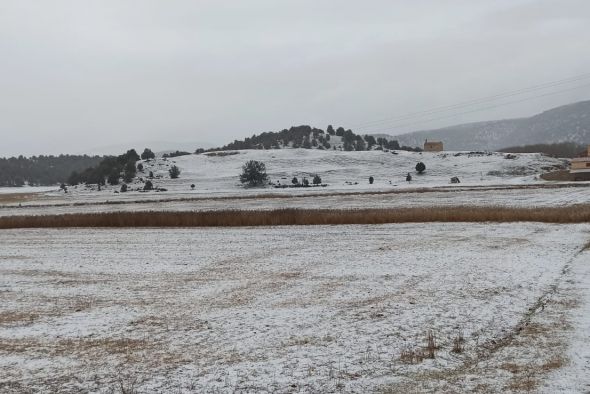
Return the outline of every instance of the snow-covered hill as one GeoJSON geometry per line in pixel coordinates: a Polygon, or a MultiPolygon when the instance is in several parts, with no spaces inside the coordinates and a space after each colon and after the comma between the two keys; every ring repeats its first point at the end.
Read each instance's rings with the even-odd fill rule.
{"type": "Polygon", "coordinates": [[[421,153],[401,151],[363,151],[353,152],[300,149],[282,149],[278,150],[249,150],[190,155],[167,159],[160,158],[142,162],[144,169],[130,188],[140,188],[151,170],[155,174],[154,186],[168,189],[168,193],[178,192],[200,194],[282,192],[294,193],[319,189],[323,191],[360,191],[410,187],[427,187],[449,185],[451,177],[457,176],[463,185],[516,184],[538,181],[536,175],[562,165],[563,161],[538,154],[528,154],[508,155],[500,153],[478,153],[461,152],[421,153]],[[328,186],[323,188],[279,189],[272,187],[247,189],[241,186],[239,178],[243,164],[250,160],[257,160],[265,163],[270,180],[274,184],[290,185],[293,177],[312,179],[317,173],[328,186]],[[170,179],[168,172],[171,165],[176,165],[182,170],[179,179],[170,179]],[[422,161],[426,166],[426,171],[421,175],[416,174],[415,165],[422,161]],[[409,184],[405,179],[407,173],[412,173],[413,180],[409,184]],[[374,184],[370,185],[367,179],[371,176],[375,178],[374,184]],[[196,190],[190,190],[193,183],[196,190]]]}
{"type": "Polygon", "coordinates": [[[23,202],[21,207],[15,202],[0,203],[0,216],[19,215],[42,215],[50,213],[73,213],[162,210],[167,211],[245,209],[312,208],[324,209],[391,208],[426,206],[549,206],[588,203],[587,188],[562,187],[546,189],[543,180],[536,175],[563,165],[563,161],[538,154],[517,154],[453,152],[432,153],[369,151],[327,151],[303,149],[283,149],[279,150],[250,150],[196,154],[167,159],[161,158],[140,162],[144,167],[125,194],[119,192],[120,186],[107,186],[98,191],[96,185],[70,187],[67,194],[61,191],[45,192],[41,198],[23,202]],[[321,177],[326,187],[290,188],[276,188],[271,185],[245,189],[238,180],[242,165],[249,160],[258,160],[265,163],[270,180],[273,184],[290,185],[293,177],[311,179],[316,174],[321,177]],[[154,174],[153,185],[166,191],[141,192],[151,170],[154,174]],[[170,179],[168,168],[175,164],[182,170],[179,179],[170,179]],[[420,161],[426,164],[426,171],[421,175],[416,174],[415,166],[420,161]],[[449,184],[453,175],[461,180],[461,184],[449,184]],[[414,179],[409,183],[404,179],[409,171],[414,179]],[[375,177],[374,184],[369,184],[369,176],[375,177]]]}

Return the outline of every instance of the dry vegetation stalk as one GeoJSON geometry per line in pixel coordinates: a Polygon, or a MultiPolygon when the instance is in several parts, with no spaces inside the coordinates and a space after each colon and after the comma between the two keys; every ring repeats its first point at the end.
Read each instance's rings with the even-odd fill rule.
{"type": "Polygon", "coordinates": [[[225,227],[248,226],[305,225],[379,224],[390,223],[435,222],[533,222],[556,223],[583,223],[590,222],[590,204],[563,207],[545,208],[470,207],[434,207],[390,209],[339,210],[287,209],[258,211],[242,210],[175,212],[120,212],[0,217],[0,229],[23,228],[109,227],[225,227]]]}

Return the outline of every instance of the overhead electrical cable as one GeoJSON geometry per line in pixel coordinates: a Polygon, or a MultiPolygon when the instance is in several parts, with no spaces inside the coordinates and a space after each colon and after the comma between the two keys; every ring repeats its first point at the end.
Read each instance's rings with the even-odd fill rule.
{"type": "Polygon", "coordinates": [[[485,110],[492,109],[504,106],[518,103],[562,93],[583,88],[590,88],[590,83],[557,91],[550,92],[522,99],[510,101],[466,111],[454,113],[440,117],[424,119],[419,119],[415,121],[403,123],[395,123],[375,129],[367,128],[358,128],[362,130],[363,134],[383,132],[419,124],[456,117],[457,116],[468,114],[485,110]]]}
{"type": "Polygon", "coordinates": [[[547,89],[585,80],[590,78],[590,73],[586,73],[571,77],[515,90],[497,94],[481,98],[469,100],[450,105],[436,107],[425,110],[414,112],[399,116],[365,122],[353,126],[357,129],[375,126],[386,123],[395,122],[437,114],[443,112],[471,107],[477,105],[495,101],[502,99],[536,92],[547,89]]]}

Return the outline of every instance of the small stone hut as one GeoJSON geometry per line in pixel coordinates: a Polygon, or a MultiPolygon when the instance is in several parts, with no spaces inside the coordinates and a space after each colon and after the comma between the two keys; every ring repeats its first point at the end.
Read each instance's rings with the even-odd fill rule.
{"type": "Polygon", "coordinates": [[[424,147],[424,151],[427,152],[439,152],[443,151],[443,143],[440,141],[431,141],[425,140],[424,147]]]}

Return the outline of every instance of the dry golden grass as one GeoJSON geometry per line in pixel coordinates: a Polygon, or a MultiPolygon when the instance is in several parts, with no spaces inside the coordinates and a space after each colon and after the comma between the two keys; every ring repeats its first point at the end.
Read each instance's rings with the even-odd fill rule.
{"type": "Polygon", "coordinates": [[[7,325],[17,324],[15,323],[22,324],[31,323],[35,321],[39,318],[39,314],[30,312],[8,311],[0,311],[0,327],[7,325]]]}
{"type": "Polygon", "coordinates": [[[515,363],[502,363],[504,364],[500,365],[500,369],[502,369],[510,372],[514,374],[518,373],[524,368],[520,365],[515,363]]]}
{"type": "Polygon", "coordinates": [[[336,210],[293,209],[284,209],[264,211],[243,211],[233,210],[198,212],[122,212],[28,216],[14,216],[0,217],[0,229],[21,228],[112,227],[227,227],[250,226],[305,225],[379,224],[390,223],[434,222],[527,222],[562,223],[581,223],[590,222],[590,204],[564,207],[541,208],[475,207],[435,207],[392,209],[336,210]]]}
{"type": "Polygon", "coordinates": [[[554,356],[544,363],[541,367],[543,371],[547,372],[558,369],[562,368],[565,364],[565,361],[563,357],[559,356],[554,356]]]}
{"type": "Polygon", "coordinates": [[[40,195],[33,193],[11,193],[7,194],[0,194],[0,205],[5,204],[10,204],[26,202],[33,200],[40,197],[40,195]]]}
{"type": "Polygon", "coordinates": [[[126,355],[131,353],[143,351],[153,347],[154,343],[143,340],[124,338],[119,339],[111,338],[74,338],[72,339],[63,339],[43,341],[34,339],[20,339],[0,340],[0,352],[10,354],[25,353],[30,352],[32,348],[39,353],[54,356],[62,356],[81,355],[96,356],[100,354],[121,355],[126,355]]]}
{"type": "Polygon", "coordinates": [[[512,379],[508,386],[509,389],[515,392],[531,392],[537,388],[539,383],[536,379],[529,375],[523,376],[517,376],[512,379]]]}

